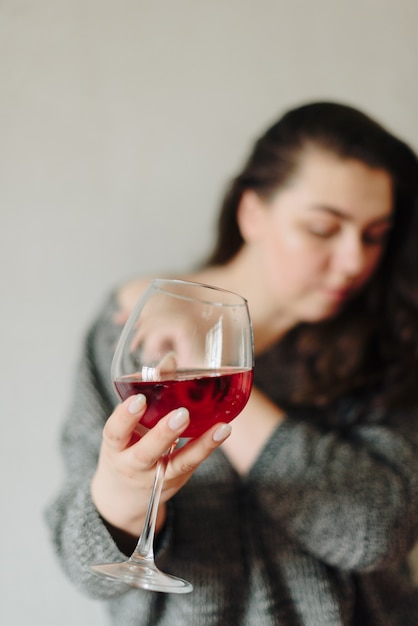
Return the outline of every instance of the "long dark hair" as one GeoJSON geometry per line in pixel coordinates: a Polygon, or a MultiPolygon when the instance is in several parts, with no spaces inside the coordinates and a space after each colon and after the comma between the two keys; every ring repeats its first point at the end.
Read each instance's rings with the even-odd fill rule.
{"type": "Polygon", "coordinates": [[[289,179],[297,169],[300,155],[307,146],[322,148],[342,158],[356,159],[371,167],[385,170],[391,176],[394,193],[394,224],[380,265],[364,291],[336,317],[317,324],[303,324],[291,331],[283,343],[287,371],[293,373],[285,379],[293,381],[283,392],[291,402],[318,404],[328,403],[345,394],[372,386],[377,390],[376,397],[386,406],[409,405],[418,401],[418,158],[410,147],[364,113],[350,106],[329,102],[316,102],[290,110],[258,139],[241,173],[233,179],[225,195],[219,218],[217,242],[205,266],[222,266],[235,256],[243,244],[237,221],[237,210],[244,192],[253,189],[263,200],[269,200],[289,179]]]}

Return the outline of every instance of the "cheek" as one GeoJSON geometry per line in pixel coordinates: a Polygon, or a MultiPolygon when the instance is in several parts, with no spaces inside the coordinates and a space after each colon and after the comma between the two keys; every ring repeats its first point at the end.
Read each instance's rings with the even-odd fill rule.
{"type": "Polygon", "coordinates": [[[307,241],[296,233],[287,231],[285,237],[280,233],[272,231],[269,237],[265,240],[262,251],[264,258],[265,270],[276,284],[280,281],[287,286],[289,290],[296,291],[304,285],[311,283],[316,275],[320,274],[326,265],[326,256],[323,251],[314,245],[309,245],[307,241]]]}

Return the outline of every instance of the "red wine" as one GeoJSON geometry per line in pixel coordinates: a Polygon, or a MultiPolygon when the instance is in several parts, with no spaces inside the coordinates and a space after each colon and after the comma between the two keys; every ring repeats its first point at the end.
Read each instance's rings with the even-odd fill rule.
{"type": "Polygon", "coordinates": [[[251,389],[253,374],[252,370],[223,369],[209,375],[201,371],[177,371],[175,379],[156,381],[142,381],[140,374],[122,377],[114,381],[115,386],[122,400],[134,394],[141,393],[147,397],[147,409],[140,423],[147,428],[151,428],[164,416],[173,409],[180,407],[186,407],[190,413],[190,424],[182,434],[183,437],[197,437],[213,425],[219,422],[229,422],[239,414],[247,402],[251,389]]]}

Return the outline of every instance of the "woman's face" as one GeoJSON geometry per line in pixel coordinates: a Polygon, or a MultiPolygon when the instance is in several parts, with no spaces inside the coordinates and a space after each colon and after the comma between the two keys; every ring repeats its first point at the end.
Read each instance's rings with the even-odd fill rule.
{"type": "Polygon", "coordinates": [[[393,205],[391,176],[383,170],[371,168],[358,161],[340,158],[330,152],[318,149],[310,149],[302,153],[297,171],[286,187],[278,192],[270,202],[263,202],[253,193],[249,191],[240,217],[242,229],[252,261],[257,268],[261,283],[272,305],[284,311],[294,323],[319,321],[335,314],[367,283],[380,261],[391,224],[393,205]]]}

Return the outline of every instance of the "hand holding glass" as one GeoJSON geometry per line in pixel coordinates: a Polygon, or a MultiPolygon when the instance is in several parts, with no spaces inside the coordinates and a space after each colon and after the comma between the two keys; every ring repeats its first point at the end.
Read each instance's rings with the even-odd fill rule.
{"type": "MultiPolygon", "coordinates": [[[[218,422],[229,422],[241,412],[250,395],[254,360],[252,329],[246,300],[237,294],[203,284],[177,280],[154,279],[137,304],[122,331],[112,364],[112,381],[122,401],[133,394],[143,393],[147,400],[147,409],[140,423],[141,428],[150,429],[171,410],[185,406],[190,412],[190,422],[181,437],[196,438],[218,422]]],[[[165,472],[174,444],[158,462],[154,484],[142,533],[133,555],[126,562],[94,565],[90,568],[96,574],[121,581],[132,586],[151,590],[178,593],[189,593],[193,588],[189,582],[162,572],[155,566],[153,544],[156,519],[165,472]]]]}

